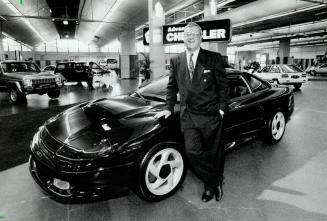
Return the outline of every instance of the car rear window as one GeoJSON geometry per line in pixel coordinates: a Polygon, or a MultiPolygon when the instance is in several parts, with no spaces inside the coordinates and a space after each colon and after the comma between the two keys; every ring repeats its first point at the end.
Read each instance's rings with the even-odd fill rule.
{"type": "Polygon", "coordinates": [[[302,70],[294,65],[280,65],[280,67],[284,73],[291,73],[302,72],[302,70]]]}
{"type": "Polygon", "coordinates": [[[65,68],[65,64],[58,64],[57,66],[57,70],[64,70],[65,68]]]}

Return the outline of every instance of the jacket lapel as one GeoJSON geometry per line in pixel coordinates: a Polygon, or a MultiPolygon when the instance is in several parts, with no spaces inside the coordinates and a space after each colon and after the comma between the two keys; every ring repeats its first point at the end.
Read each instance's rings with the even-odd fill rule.
{"type": "Polygon", "coordinates": [[[189,72],[187,64],[186,52],[183,52],[181,55],[180,59],[180,63],[179,68],[180,66],[179,74],[183,75],[181,76],[182,82],[180,83],[183,83],[183,81],[187,82],[191,82],[190,79],[189,72]]]}

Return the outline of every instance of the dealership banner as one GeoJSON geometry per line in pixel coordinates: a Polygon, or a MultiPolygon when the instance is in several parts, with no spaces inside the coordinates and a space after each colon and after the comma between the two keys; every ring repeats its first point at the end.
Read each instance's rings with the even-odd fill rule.
{"type": "MultiPolygon", "coordinates": [[[[195,23],[199,24],[202,29],[202,42],[227,42],[231,40],[231,24],[230,19],[224,19],[222,20],[217,20],[197,22],[195,23]]],[[[178,24],[168,25],[163,26],[163,44],[172,44],[183,43],[183,35],[184,29],[187,23],[178,24]]],[[[143,31],[143,41],[144,45],[148,45],[149,42],[145,40],[150,31],[146,27],[143,31]]]]}

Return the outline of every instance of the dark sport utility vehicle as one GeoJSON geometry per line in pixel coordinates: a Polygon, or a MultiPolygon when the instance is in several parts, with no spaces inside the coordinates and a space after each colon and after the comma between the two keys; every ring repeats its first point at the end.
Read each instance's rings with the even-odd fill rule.
{"type": "Polygon", "coordinates": [[[42,95],[47,93],[50,98],[58,98],[60,94],[60,89],[63,85],[60,77],[56,75],[44,72],[41,72],[40,68],[36,64],[32,62],[22,61],[2,61],[0,64],[0,92],[9,92],[9,98],[12,103],[18,103],[26,98],[26,94],[38,94],[42,95]]]}
{"type": "Polygon", "coordinates": [[[88,65],[86,62],[79,62],[72,61],[68,62],[61,62],[57,63],[54,73],[59,75],[62,79],[63,81],[72,82],[78,82],[79,84],[83,81],[87,82],[90,87],[89,83],[90,84],[92,84],[92,76],[93,75],[89,74],[88,65]]]}

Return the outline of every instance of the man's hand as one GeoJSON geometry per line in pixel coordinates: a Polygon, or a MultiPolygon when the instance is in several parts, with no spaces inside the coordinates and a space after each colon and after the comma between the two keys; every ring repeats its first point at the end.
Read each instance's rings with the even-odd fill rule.
{"type": "Polygon", "coordinates": [[[163,111],[157,113],[154,117],[157,119],[158,119],[164,116],[166,120],[171,114],[171,111],[167,110],[163,110],[163,111]]]}

